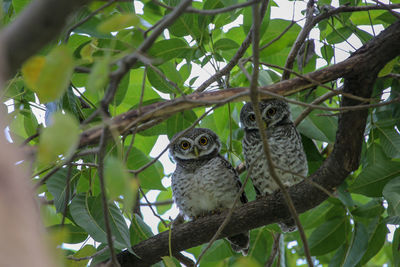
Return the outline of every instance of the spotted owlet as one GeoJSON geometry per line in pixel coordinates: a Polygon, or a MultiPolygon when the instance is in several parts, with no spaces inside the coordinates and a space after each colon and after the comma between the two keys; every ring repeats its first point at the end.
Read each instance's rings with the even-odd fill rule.
{"type": "MultiPolygon", "coordinates": [[[[259,102],[259,106],[262,119],[266,126],[266,132],[272,160],[278,177],[285,187],[289,187],[302,181],[302,178],[293,174],[296,173],[302,176],[306,176],[308,172],[308,166],[306,157],[301,140],[301,138],[291,119],[291,115],[289,106],[285,101],[277,99],[272,99],[259,102]],[[289,170],[291,173],[284,171],[289,170]]],[[[251,177],[255,190],[258,196],[264,196],[272,193],[279,188],[271,176],[266,160],[260,160],[261,158],[265,159],[262,142],[252,105],[251,103],[246,103],[241,110],[240,117],[241,125],[244,129],[244,136],[242,142],[244,155],[247,168],[253,165],[251,177]]],[[[294,220],[290,219],[284,223],[280,225],[283,231],[294,231],[294,220]]]]}
{"type": "MultiPolygon", "coordinates": [[[[176,169],[172,176],[172,186],[173,198],[182,215],[191,219],[202,216],[216,211],[220,211],[232,208],[234,200],[241,187],[241,183],[237,173],[230,163],[219,154],[221,144],[219,138],[213,131],[203,128],[195,128],[190,130],[175,140],[170,146],[169,151],[176,163],[176,169]]],[[[227,238],[235,252],[242,252],[243,255],[247,255],[249,247],[249,233],[247,232],[232,236],[227,238]]],[[[247,196],[243,193],[240,197],[239,206],[247,202],[247,196]]]]}

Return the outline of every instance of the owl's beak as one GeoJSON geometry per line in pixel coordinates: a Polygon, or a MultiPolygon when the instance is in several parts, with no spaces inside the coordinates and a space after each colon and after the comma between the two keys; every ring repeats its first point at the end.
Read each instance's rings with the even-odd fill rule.
{"type": "Polygon", "coordinates": [[[197,158],[199,155],[199,151],[197,147],[195,145],[194,147],[193,150],[194,148],[194,153],[197,158]]]}

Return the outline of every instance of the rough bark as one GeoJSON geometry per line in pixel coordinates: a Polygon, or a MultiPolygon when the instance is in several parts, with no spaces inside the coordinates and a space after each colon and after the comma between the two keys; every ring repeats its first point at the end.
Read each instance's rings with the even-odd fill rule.
{"type": "MultiPolygon", "coordinates": [[[[318,170],[308,178],[332,192],[340,185],[351,172],[358,168],[368,109],[358,111],[346,112],[340,115],[334,150],[318,170]]],[[[400,21],[388,28],[361,48],[347,60],[351,61],[357,59],[358,63],[352,66],[343,76],[345,78],[344,87],[345,92],[367,98],[371,96],[372,88],[378,72],[387,62],[400,54],[400,46],[394,44],[400,43],[400,21]]],[[[276,194],[249,203],[235,210],[231,220],[221,234],[220,238],[276,222],[290,216],[281,194],[277,192],[276,194]]],[[[206,217],[175,227],[172,231],[172,249],[173,253],[208,242],[224,219],[224,214],[206,217]]],[[[133,249],[140,259],[126,251],[119,254],[118,258],[122,266],[147,266],[155,263],[168,254],[168,232],[164,232],[134,246],[133,249]]],[[[298,213],[304,212],[318,205],[329,196],[305,181],[289,189],[289,191],[298,213]]],[[[341,106],[352,106],[360,103],[356,100],[344,98],[341,106]]]]}

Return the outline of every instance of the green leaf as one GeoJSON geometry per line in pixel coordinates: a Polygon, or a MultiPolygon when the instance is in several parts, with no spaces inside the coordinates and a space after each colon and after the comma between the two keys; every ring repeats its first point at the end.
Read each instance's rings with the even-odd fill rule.
{"type": "MultiPolygon", "coordinates": [[[[96,253],[96,249],[94,246],[90,245],[86,245],[74,254],[72,256],[75,258],[82,258],[91,256],[96,253]]],[[[90,259],[89,258],[86,260],[76,261],[69,259],[67,261],[67,266],[74,267],[86,267],[90,259]]]]}
{"type": "Polygon", "coordinates": [[[377,254],[383,246],[385,242],[388,230],[386,226],[386,223],[380,222],[379,223],[380,218],[378,217],[377,219],[378,223],[370,224],[368,228],[369,241],[368,242],[368,248],[360,262],[360,264],[364,265],[365,263],[369,262],[369,260],[377,254]]]}
{"type": "Polygon", "coordinates": [[[56,113],[52,115],[53,123],[48,127],[43,129],[41,133],[39,141],[38,154],[38,161],[44,164],[47,164],[58,159],[58,156],[62,154],[65,158],[72,154],[78,146],[79,138],[79,128],[78,123],[75,118],[68,114],[56,113]]]}
{"type": "Polygon", "coordinates": [[[116,14],[106,20],[101,22],[98,26],[97,28],[99,32],[104,33],[109,33],[117,31],[133,26],[138,27],[136,26],[140,25],[140,21],[139,17],[132,13],[128,13],[126,14],[116,14]]]}
{"type": "MultiPolygon", "coordinates": [[[[96,16],[92,16],[89,20],[74,29],[74,32],[86,34],[92,37],[99,38],[113,38],[113,35],[109,33],[102,33],[97,30],[98,26],[103,21],[96,16]]],[[[82,12],[82,16],[81,18],[88,16],[93,12],[89,10],[85,10],[82,12]]],[[[79,18],[78,16],[78,21],[76,22],[80,22],[79,18]]]]}
{"type": "Polygon", "coordinates": [[[311,229],[319,225],[325,221],[326,221],[326,216],[333,206],[334,205],[329,202],[325,201],[320,205],[304,213],[300,214],[301,221],[304,228],[305,229],[311,229]]]}
{"type": "MultiPolygon", "coordinates": [[[[165,93],[177,93],[177,90],[172,86],[170,82],[167,81],[165,76],[165,74],[163,78],[161,75],[151,68],[148,68],[147,71],[147,77],[152,86],[159,91],[165,93]]],[[[162,74],[163,74],[163,71],[159,70],[162,74]]]]}
{"type": "Polygon", "coordinates": [[[35,115],[32,113],[30,112],[24,115],[24,127],[26,132],[28,136],[32,136],[32,135],[36,134],[38,126],[38,122],[35,115]]]}
{"type": "Polygon", "coordinates": [[[259,73],[258,82],[260,86],[265,86],[273,84],[273,81],[270,75],[268,70],[260,70],[259,73]]]}
{"type": "MultiPolygon", "coordinates": [[[[337,119],[330,117],[321,117],[316,114],[329,114],[329,112],[324,111],[320,110],[316,111],[316,110],[309,114],[298,126],[299,131],[303,134],[310,138],[333,144],[335,140],[337,125],[337,119]]],[[[294,118],[298,117],[302,112],[305,108],[298,106],[292,106],[291,104],[291,108],[294,118]]]]}
{"type": "MultiPolygon", "coordinates": [[[[278,56],[282,54],[289,54],[290,48],[293,44],[297,37],[301,29],[301,27],[297,24],[293,24],[285,34],[275,42],[270,45],[265,49],[263,49],[260,53],[262,60],[269,58],[273,55],[278,56]]],[[[269,25],[265,33],[262,37],[261,43],[266,44],[281,35],[284,30],[289,27],[291,23],[290,21],[281,19],[272,19],[269,21],[269,25]]],[[[285,64],[286,56],[283,60],[283,65],[285,64]]],[[[265,62],[274,63],[269,61],[265,62]]]]}
{"type": "MultiPolygon", "coordinates": [[[[207,262],[214,262],[225,259],[225,258],[230,257],[234,254],[233,253],[231,249],[227,243],[229,242],[222,240],[217,240],[217,241],[213,243],[213,245],[209,248],[207,252],[204,256],[202,260],[202,261],[207,262]]],[[[203,248],[204,250],[207,245],[206,243],[204,246],[203,244],[203,248]]]]}
{"type": "Polygon", "coordinates": [[[102,58],[102,59],[95,62],[88,77],[86,88],[89,92],[96,94],[98,94],[99,91],[104,89],[108,81],[109,77],[109,58],[102,58]]]}
{"type": "Polygon", "coordinates": [[[371,21],[375,21],[378,17],[387,12],[383,10],[370,10],[367,16],[361,12],[352,12],[350,18],[350,19],[354,24],[359,25],[370,25],[371,23],[371,21]]]}
{"type": "Polygon", "coordinates": [[[239,46],[236,42],[231,39],[225,38],[223,38],[218,40],[214,43],[213,48],[216,50],[226,50],[235,49],[239,48],[239,46]]]}
{"type": "Polygon", "coordinates": [[[150,227],[145,223],[141,217],[136,214],[134,214],[134,216],[131,222],[130,229],[129,227],[130,234],[130,238],[132,246],[136,244],[153,236],[153,234],[150,227]]]}
{"type": "MultiPolygon", "coordinates": [[[[128,88],[123,102],[121,103],[121,107],[124,107],[126,105],[127,108],[131,108],[139,103],[142,92],[143,82],[143,77],[145,74],[143,67],[138,69],[133,69],[130,71],[129,78],[128,88]]],[[[150,84],[146,78],[143,94],[143,105],[150,104],[145,101],[151,100],[156,103],[156,99],[160,99],[160,96],[152,89],[150,84]]]]}
{"type": "MultiPolygon", "coordinates": [[[[71,214],[75,222],[89,233],[92,238],[97,241],[103,243],[107,243],[107,237],[106,233],[101,198],[101,196],[93,197],[83,194],[77,194],[72,200],[70,207],[71,214]]],[[[108,203],[109,213],[109,220],[112,234],[115,239],[115,247],[119,249],[129,248],[131,247],[130,240],[129,231],[124,218],[119,210],[114,203],[108,203]]]]}
{"type": "Polygon", "coordinates": [[[346,244],[343,244],[336,252],[330,260],[329,262],[329,266],[327,267],[333,267],[342,266],[342,265],[345,255],[347,247],[346,244]]]}
{"type": "Polygon", "coordinates": [[[400,266],[400,228],[397,228],[395,231],[393,238],[392,248],[392,252],[394,261],[394,266],[400,266]]]}
{"type": "Polygon", "coordinates": [[[31,2],[31,0],[12,0],[12,4],[17,14],[21,12],[25,7],[25,6],[31,2]]]}
{"type": "Polygon", "coordinates": [[[334,250],[340,246],[344,242],[345,238],[345,232],[346,218],[337,218],[326,222],[320,226],[315,229],[312,233],[309,239],[309,243],[310,251],[311,255],[322,255],[334,250]]]}
{"type": "Polygon", "coordinates": [[[197,118],[196,114],[191,110],[187,110],[180,113],[178,113],[170,117],[167,121],[167,134],[169,139],[170,139],[177,133],[191,126],[192,124],[197,118]]]}
{"type": "Polygon", "coordinates": [[[181,37],[186,36],[191,34],[192,38],[200,40],[202,35],[202,29],[198,27],[197,23],[199,16],[196,14],[182,14],[184,15],[179,16],[175,22],[169,27],[169,30],[171,34],[177,37],[181,37]]]}
{"type": "Polygon", "coordinates": [[[386,184],[383,190],[383,195],[387,201],[388,203],[388,211],[389,215],[393,216],[400,215],[400,176],[397,176],[386,184]]]}
{"type": "MultiPolygon", "coordinates": [[[[169,201],[172,200],[172,192],[171,187],[168,187],[167,190],[163,191],[160,192],[157,197],[157,202],[169,201]]],[[[156,207],[158,215],[159,214],[163,214],[171,208],[172,204],[168,204],[164,205],[157,205],[156,207]]]]}
{"type": "Polygon", "coordinates": [[[116,200],[120,195],[124,195],[124,199],[128,195],[124,193],[129,184],[129,175],[123,163],[115,157],[110,156],[106,158],[104,165],[104,175],[108,198],[112,200],[116,200]]]}
{"type": "Polygon", "coordinates": [[[334,55],[334,51],[332,47],[333,46],[327,45],[325,45],[321,47],[321,54],[325,60],[326,60],[329,64],[334,55]]]}
{"type": "MultiPolygon", "coordinates": [[[[253,23],[253,12],[252,8],[248,7],[243,9],[243,27],[242,27],[245,34],[248,34],[253,23]]],[[[260,36],[263,36],[264,34],[268,34],[269,27],[271,19],[270,20],[271,6],[269,3],[267,11],[261,23],[259,31],[260,31],[260,36]],[[264,32],[268,31],[267,32],[267,33],[264,32]]]]}
{"type": "Polygon", "coordinates": [[[177,58],[183,55],[186,51],[191,49],[185,41],[181,39],[176,38],[172,38],[174,39],[162,40],[157,42],[149,49],[149,53],[152,57],[162,59],[163,61],[167,61],[171,59],[177,58]]]}
{"type": "Polygon", "coordinates": [[[389,159],[386,155],[381,146],[375,142],[368,147],[366,153],[366,157],[368,164],[368,165],[372,165],[379,164],[379,162],[381,162],[389,160],[389,159]]]}
{"type": "Polygon", "coordinates": [[[376,199],[372,199],[372,200],[365,204],[351,211],[351,214],[355,216],[366,218],[373,218],[378,216],[383,213],[385,209],[382,205],[382,204],[381,200],[376,199]]]}
{"type": "MultiPolygon", "coordinates": [[[[46,184],[49,191],[54,197],[54,203],[57,212],[63,213],[64,211],[67,188],[67,180],[68,168],[62,168],[50,177],[46,184]]],[[[71,197],[74,190],[75,181],[77,177],[81,174],[75,169],[72,170],[70,180],[69,197],[68,202],[71,197]]]]}
{"type": "Polygon", "coordinates": [[[85,230],[78,226],[71,224],[66,224],[62,225],[61,224],[57,225],[54,225],[46,229],[49,231],[55,230],[62,229],[66,230],[67,234],[67,239],[63,240],[64,243],[75,244],[83,242],[88,236],[88,235],[85,230]]]}
{"type": "Polygon", "coordinates": [[[125,99],[126,94],[128,90],[129,85],[130,75],[129,74],[125,74],[118,86],[117,92],[116,92],[113,104],[116,106],[119,106],[125,99]]]}
{"type": "Polygon", "coordinates": [[[327,42],[330,44],[335,44],[340,43],[346,40],[350,37],[353,32],[349,27],[341,27],[343,28],[336,29],[331,32],[326,38],[327,42]]]}
{"type": "Polygon", "coordinates": [[[350,247],[346,254],[345,259],[343,266],[344,267],[350,267],[354,266],[360,261],[367,249],[368,245],[368,235],[366,227],[361,223],[356,223],[350,247]]]}
{"type": "MultiPolygon", "coordinates": [[[[139,181],[142,188],[148,189],[152,189],[165,190],[160,180],[164,177],[164,171],[162,166],[160,162],[156,160],[156,162],[148,167],[143,171],[138,174],[139,181]]],[[[142,167],[152,160],[146,155],[141,151],[134,147],[128,157],[127,161],[127,165],[128,169],[136,170],[142,167]]]]}
{"type": "Polygon", "coordinates": [[[394,127],[388,128],[376,128],[378,129],[382,147],[388,157],[393,158],[400,158],[400,134],[396,131],[394,127]]]}
{"type": "Polygon", "coordinates": [[[359,193],[371,197],[378,197],[382,196],[382,191],[387,182],[396,176],[400,175],[400,162],[384,161],[379,164],[371,165],[366,167],[362,171],[358,176],[353,184],[349,187],[349,191],[353,193],[359,193]]]}

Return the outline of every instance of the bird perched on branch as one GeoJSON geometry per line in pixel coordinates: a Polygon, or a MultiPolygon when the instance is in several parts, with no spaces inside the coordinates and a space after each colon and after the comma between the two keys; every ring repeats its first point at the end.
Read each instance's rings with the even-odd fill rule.
{"type": "MultiPolygon", "coordinates": [[[[177,164],[176,169],[172,176],[172,186],[173,198],[182,215],[191,219],[194,219],[214,212],[218,212],[232,208],[234,201],[240,190],[241,184],[238,174],[231,164],[219,154],[221,143],[218,136],[211,130],[203,128],[194,128],[183,134],[179,133],[173,137],[174,142],[170,144],[169,152],[177,164]]],[[[249,247],[249,233],[247,232],[232,236],[227,238],[235,252],[242,252],[243,255],[247,255],[249,247]]],[[[237,207],[247,202],[247,198],[243,191],[237,205],[237,207]]]]}
{"type": "MultiPolygon", "coordinates": [[[[296,175],[306,176],[308,172],[308,166],[300,135],[294,125],[292,120],[289,106],[287,102],[277,99],[272,99],[259,102],[259,108],[266,131],[267,139],[270,149],[271,158],[274,165],[276,174],[285,187],[290,187],[302,181],[302,177],[296,175]]],[[[245,160],[247,168],[254,164],[250,177],[253,183],[257,196],[264,196],[272,193],[279,188],[273,179],[269,170],[263,149],[263,145],[252,104],[253,103],[246,103],[241,110],[240,116],[241,126],[244,130],[244,136],[242,140],[243,150],[245,160]]],[[[289,219],[280,225],[283,231],[292,231],[296,229],[293,219],[289,219]]]]}

